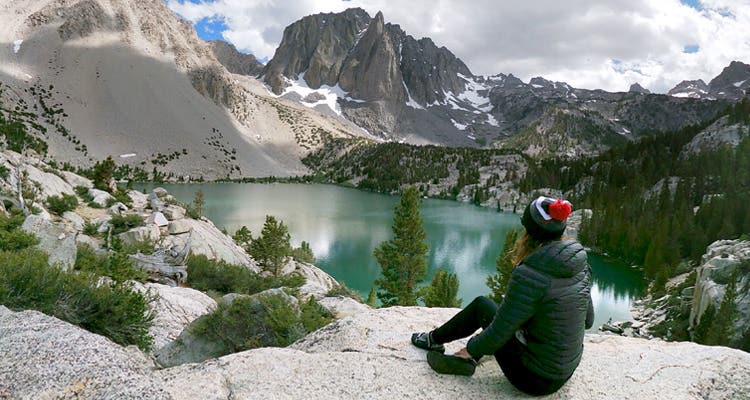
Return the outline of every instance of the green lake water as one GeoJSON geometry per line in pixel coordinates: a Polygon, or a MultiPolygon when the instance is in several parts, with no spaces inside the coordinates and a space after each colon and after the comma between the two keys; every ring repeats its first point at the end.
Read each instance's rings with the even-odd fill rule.
{"type": "MultiPolygon", "coordinates": [[[[309,242],[316,257],[316,265],[365,297],[381,271],[372,253],[379,243],[390,238],[394,207],[399,201],[398,197],[366,192],[329,185],[208,183],[204,184],[160,184],[180,201],[191,202],[198,189],[204,192],[204,214],[220,228],[226,228],[231,234],[245,224],[254,235],[260,232],[266,215],[273,215],[282,220],[289,228],[293,245],[298,246],[302,240],[309,242]]],[[[425,199],[421,210],[429,246],[429,280],[437,268],[456,273],[460,280],[459,296],[465,305],[475,297],[489,293],[485,280],[495,270],[495,260],[502,249],[504,238],[509,229],[520,226],[519,216],[452,201],[425,199]]],[[[590,255],[589,260],[593,270],[594,282],[592,293],[596,314],[595,328],[608,320],[630,320],[630,304],[640,293],[643,287],[641,273],[627,266],[597,255],[590,255]]],[[[153,189],[154,185],[135,184],[136,190],[153,189]]]]}

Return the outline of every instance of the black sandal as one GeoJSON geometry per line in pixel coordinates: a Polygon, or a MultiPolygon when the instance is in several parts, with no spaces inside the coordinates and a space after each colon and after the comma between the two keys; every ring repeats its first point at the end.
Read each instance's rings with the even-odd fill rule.
{"type": "Polygon", "coordinates": [[[421,332],[412,334],[411,339],[411,343],[416,347],[430,351],[435,351],[441,353],[445,353],[445,348],[443,344],[434,343],[429,332],[421,332]]]}
{"type": "Polygon", "coordinates": [[[447,355],[433,351],[427,353],[427,359],[428,363],[433,370],[441,374],[445,374],[467,376],[471,376],[475,371],[477,365],[476,361],[463,358],[451,355],[447,355]]]}

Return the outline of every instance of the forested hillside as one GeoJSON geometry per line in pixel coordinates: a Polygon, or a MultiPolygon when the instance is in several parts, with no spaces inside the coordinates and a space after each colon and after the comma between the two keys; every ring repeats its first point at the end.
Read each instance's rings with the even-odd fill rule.
{"type": "Polygon", "coordinates": [[[521,191],[542,187],[556,188],[568,194],[579,208],[592,208],[592,217],[583,221],[580,238],[582,242],[636,265],[643,265],[647,278],[656,280],[657,286],[663,286],[682,260],[697,260],[705,251],[708,244],[719,239],[731,239],[750,234],[750,101],[746,98],[712,121],[675,132],[656,134],[643,140],[612,149],[594,158],[578,160],[547,160],[534,165],[521,182],[521,191]],[[696,151],[692,143],[710,126],[715,129],[736,132],[738,143],[716,141],[696,151]]]}

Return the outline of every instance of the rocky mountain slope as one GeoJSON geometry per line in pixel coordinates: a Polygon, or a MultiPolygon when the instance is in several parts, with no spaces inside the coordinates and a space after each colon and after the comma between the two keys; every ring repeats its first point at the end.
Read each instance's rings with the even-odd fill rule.
{"type": "MultiPolygon", "coordinates": [[[[286,28],[281,44],[273,58],[265,67],[262,78],[275,93],[298,100],[311,107],[327,107],[380,137],[419,144],[428,143],[452,146],[496,146],[519,149],[533,156],[545,156],[555,153],[572,156],[597,152],[622,142],[658,131],[676,130],[709,119],[726,106],[724,101],[700,101],[682,96],[653,95],[636,84],[628,93],[610,93],[600,90],[576,89],[563,82],[552,82],[538,76],[525,83],[512,75],[501,74],[489,77],[475,76],[464,63],[443,46],[439,48],[428,38],[416,39],[408,35],[397,25],[386,23],[382,12],[372,18],[362,9],[351,9],[337,14],[319,14],[305,17],[286,28]]],[[[740,63],[734,63],[713,81],[717,89],[726,87],[726,82],[746,76],[750,86],[750,74],[743,70],[740,63]]],[[[743,84],[717,98],[734,101],[745,95],[743,84]]]]}
{"type": "Polygon", "coordinates": [[[213,40],[208,43],[212,52],[218,61],[225,66],[228,71],[234,74],[256,76],[261,73],[264,67],[252,54],[245,54],[241,53],[230,43],[220,40],[213,40]]]}
{"type": "Polygon", "coordinates": [[[733,61],[721,73],[707,84],[702,80],[683,81],[668,92],[669,96],[705,99],[715,100],[716,99],[725,99],[736,101],[746,96],[750,90],[750,66],[741,62],[733,61]]]}
{"type": "MultiPolygon", "coordinates": [[[[509,383],[493,360],[486,356],[472,378],[441,376],[431,371],[425,360],[425,352],[412,347],[408,340],[410,332],[435,327],[455,313],[456,309],[394,308],[363,311],[320,329],[288,348],[261,348],[198,363],[158,370],[151,360],[137,349],[121,347],[104,338],[35,311],[12,312],[0,305],[0,348],[5,356],[0,361],[0,394],[6,398],[72,398],[87,399],[116,397],[126,399],[220,399],[233,398],[256,399],[308,398],[313,399],[417,398],[452,399],[458,396],[480,399],[527,398],[509,383]]],[[[666,399],[706,398],[717,399],[738,399],[750,396],[746,383],[750,377],[750,355],[736,350],[685,343],[669,343],[611,336],[586,335],[582,363],[569,382],[558,392],[545,399],[599,399],[604,397],[666,399]]],[[[457,350],[462,344],[454,342],[447,351],[457,350]]]]}
{"type": "Polygon", "coordinates": [[[305,173],[306,169],[299,160],[309,149],[316,146],[324,135],[347,136],[363,134],[361,130],[343,120],[329,117],[273,96],[255,79],[229,73],[216,58],[230,64],[233,71],[243,72],[254,65],[221,45],[210,45],[198,38],[193,27],[176,15],[160,0],[135,1],[123,0],[20,0],[0,4],[0,102],[4,113],[22,119],[32,132],[49,144],[49,156],[59,162],[86,165],[111,155],[120,163],[150,171],[155,167],[164,172],[208,178],[247,176],[283,176],[305,173]]]}

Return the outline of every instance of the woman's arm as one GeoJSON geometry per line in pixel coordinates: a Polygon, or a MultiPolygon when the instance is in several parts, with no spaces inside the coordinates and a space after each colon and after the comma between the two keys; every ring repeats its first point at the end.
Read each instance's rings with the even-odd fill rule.
{"type": "Polygon", "coordinates": [[[594,316],[594,310],[592,298],[590,293],[589,292],[588,301],[588,308],[586,316],[585,327],[586,329],[590,329],[593,326],[595,314],[594,316]]]}
{"type": "Polygon", "coordinates": [[[483,355],[493,354],[504,345],[520,327],[534,315],[539,302],[543,297],[549,284],[549,278],[522,264],[514,269],[510,279],[507,293],[490,325],[479,334],[470,339],[467,345],[467,350],[475,359],[483,355]]]}

